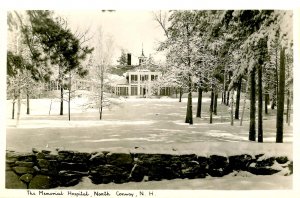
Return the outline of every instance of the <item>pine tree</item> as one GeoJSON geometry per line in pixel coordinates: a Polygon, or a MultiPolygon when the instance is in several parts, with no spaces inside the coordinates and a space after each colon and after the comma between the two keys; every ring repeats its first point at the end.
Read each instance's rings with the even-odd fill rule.
{"type": "Polygon", "coordinates": [[[263,142],[263,98],[263,74],[263,64],[266,62],[267,58],[267,37],[263,37],[259,39],[257,44],[258,58],[257,66],[258,82],[258,142],[263,142]]]}
{"type": "MultiPolygon", "coordinates": [[[[81,42],[71,31],[66,25],[65,27],[66,22],[60,18],[53,19],[53,12],[47,11],[27,11],[27,12],[31,26],[32,35],[36,37],[43,47],[43,53],[48,55],[49,59],[53,65],[59,65],[59,76],[58,76],[61,92],[61,96],[60,115],[63,115],[64,88],[63,83],[64,78],[68,74],[71,78],[71,71],[75,70],[78,75],[82,77],[87,75],[88,71],[83,68],[81,64],[80,64],[82,60],[85,60],[87,55],[91,53],[93,49],[86,46],[82,46],[81,42]]],[[[70,100],[69,103],[70,106],[70,100]]]]}
{"type": "Polygon", "coordinates": [[[8,95],[12,95],[13,102],[12,113],[12,117],[14,120],[15,108],[15,103],[17,100],[17,126],[20,119],[21,104],[21,100],[24,94],[26,95],[27,105],[27,109],[26,113],[29,114],[30,113],[30,109],[29,105],[30,95],[37,92],[35,85],[39,81],[47,81],[52,73],[46,63],[44,58],[39,57],[41,46],[32,36],[31,32],[27,31],[26,25],[28,22],[26,16],[21,12],[13,11],[8,13],[8,34],[9,38],[8,38],[7,65],[7,86],[8,95]]]}
{"type": "Polygon", "coordinates": [[[121,55],[117,61],[119,64],[119,65],[123,65],[123,66],[127,65],[128,61],[127,63],[127,54],[125,50],[123,49],[121,49],[121,55]]]}

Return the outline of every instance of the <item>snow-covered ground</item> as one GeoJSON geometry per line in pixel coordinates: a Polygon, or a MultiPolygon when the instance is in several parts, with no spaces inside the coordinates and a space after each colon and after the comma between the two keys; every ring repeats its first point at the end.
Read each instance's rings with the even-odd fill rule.
{"type": "Polygon", "coordinates": [[[73,187],[60,187],[56,189],[70,189],[72,188],[77,190],[84,189],[108,189],[112,190],[115,189],[136,190],[140,189],[147,190],[164,190],[168,189],[172,190],[271,190],[292,189],[293,183],[293,176],[283,176],[279,175],[263,176],[252,175],[251,173],[245,172],[241,172],[237,173],[235,172],[220,178],[212,177],[207,177],[204,179],[179,179],[158,181],[138,182],[132,182],[120,184],[111,183],[107,184],[99,184],[97,185],[93,184],[89,178],[85,177],[82,180],[79,184],[73,187]]]}
{"type": "MultiPolygon", "coordinates": [[[[85,98],[77,98],[72,100],[71,111],[71,121],[68,121],[67,110],[67,103],[65,103],[65,115],[59,117],[59,101],[52,101],[50,116],[49,113],[51,99],[35,99],[31,100],[31,115],[25,115],[25,103],[22,107],[22,115],[19,125],[15,127],[16,121],[11,119],[11,102],[7,100],[7,136],[6,141],[7,145],[7,149],[25,151],[30,151],[32,147],[41,148],[59,148],[88,151],[93,150],[104,149],[108,150],[115,149],[125,149],[140,148],[151,146],[169,145],[169,147],[175,147],[181,145],[189,145],[193,143],[216,142],[241,142],[248,143],[248,136],[249,124],[248,117],[249,113],[247,108],[245,114],[245,120],[242,127],[239,124],[239,120],[235,121],[234,126],[230,126],[230,109],[226,106],[219,104],[218,115],[213,115],[213,124],[209,124],[209,117],[208,110],[209,98],[203,98],[202,118],[194,118],[194,125],[184,124],[186,105],[186,98],[180,104],[177,99],[165,98],[157,99],[127,98],[113,99],[115,104],[111,109],[104,109],[103,120],[99,120],[98,109],[83,109],[81,105],[85,103],[85,98]]],[[[270,110],[269,115],[264,117],[264,142],[275,143],[276,123],[275,110],[270,110]]],[[[292,122],[290,126],[285,125],[284,138],[284,142],[292,143],[292,122]]],[[[194,114],[195,115],[196,104],[197,100],[194,98],[194,114]]]]}
{"type": "MultiPolygon", "coordinates": [[[[194,118],[194,125],[184,124],[186,105],[186,98],[180,103],[175,99],[165,97],[160,99],[122,98],[113,99],[115,104],[112,109],[104,109],[103,120],[99,121],[98,109],[83,109],[81,105],[86,101],[83,97],[72,100],[71,121],[68,121],[67,110],[67,103],[64,104],[65,110],[65,115],[59,117],[59,101],[52,100],[51,111],[49,116],[50,99],[37,99],[31,100],[31,115],[25,115],[25,103],[22,107],[20,124],[16,127],[16,121],[11,119],[11,101],[7,101],[6,149],[24,152],[29,151],[33,148],[54,150],[61,149],[67,149],[81,151],[98,151],[102,150],[128,152],[168,153],[177,154],[194,153],[199,155],[208,156],[212,154],[218,154],[227,156],[246,153],[253,155],[265,153],[269,156],[287,156],[293,160],[292,144],[293,140],[293,122],[290,126],[284,125],[284,144],[275,144],[276,128],[276,111],[269,109],[269,115],[264,116],[264,143],[248,142],[249,111],[246,107],[244,126],[239,126],[239,120],[235,121],[234,126],[230,126],[230,109],[218,103],[218,115],[213,115],[213,124],[209,124],[209,116],[208,111],[209,98],[203,98],[202,118],[194,118]]],[[[89,178],[84,178],[77,186],[66,189],[187,189],[208,190],[215,189],[232,190],[265,189],[291,189],[293,185],[293,176],[282,176],[282,172],[272,176],[256,176],[243,172],[231,174],[221,178],[206,177],[206,179],[182,180],[182,179],[136,183],[96,185],[92,184],[89,178]]],[[[197,99],[193,98],[193,115],[195,115],[197,99]]]]}

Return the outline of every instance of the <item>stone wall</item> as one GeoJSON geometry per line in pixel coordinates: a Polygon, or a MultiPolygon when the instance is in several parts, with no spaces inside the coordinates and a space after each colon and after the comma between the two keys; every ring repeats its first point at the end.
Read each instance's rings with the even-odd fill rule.
{"type": "Polygon", "coordinates": [[[233,172],[246,171],[258,175],[270,175],[280,172],[284,175],[289,175],[293,173],[293,162],[285,156],[277,157],[268,157],[263,154],[252,156],[247,154],[231,156],[221,156],[217,155],[205,156],[198,156],[194,154],[186,155],[157,154],[141,153],[122,153],[100,152],[89,153],[70,151],[49,151],[45,150],[39,151],[33,148],[32,153],[19,153],[11,151],[6,151],[6,188],[19,189],[45,189],[54,188],[60,186],[73,186],[79,183],[82,177],[88,176],[94,184],[104,184],[112,182],[117,183],[123,183],[132,181],[139,182],[151,181],[152,180],[158,181],[164,179],[187,178],[191,179],[198,178],[205,178],[206,176],[219,177],[229,174],[233,172]]]}

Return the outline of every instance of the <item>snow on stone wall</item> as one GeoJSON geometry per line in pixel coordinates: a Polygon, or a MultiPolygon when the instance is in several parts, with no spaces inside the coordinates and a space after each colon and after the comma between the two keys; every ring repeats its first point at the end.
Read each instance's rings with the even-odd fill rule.
{"type": "Polygon", "coordinates": [[[13,189],[48,189],[61,186],[63,187],[76,185],[81,181],[82,177],[89,177],[94,184],[119,183],[124,183],[132,181],[138,182],[155,181],[166,179],[189,178],[189,179],[200,178],[205,178],[206,176],[221,177],[233,172],[246,171],[256,175],[264,175],[281,174],[286,176],[293,174],[293,162],[288,156],[281,156],[271,157],[262,153],[254,156],[246,153],[244,154],[228,156],[216,155],[204,156],[193,154],[164,154],[138,153],[117,153],[105,151],[88,153],[89,152],[63,151],[53,151],[32,149],[32,153],[19,153],[12,151],[6,151],[6,188],[13,189]]]}

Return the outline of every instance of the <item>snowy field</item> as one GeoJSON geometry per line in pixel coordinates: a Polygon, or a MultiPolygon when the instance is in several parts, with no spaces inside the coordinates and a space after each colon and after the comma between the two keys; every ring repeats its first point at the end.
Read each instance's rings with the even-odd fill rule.
{"type": "MultiPolygon", "coordinates": [[[[244,125],[239,127],[239,120],[235,121],[234,126],[230,126],[230,109],[223,105],[218,105],[218,115],[213,115],[213,124],[209,124],[208,106],[209,102],[209,98],[203,98],[202,118],[197,118],[194,116],[194,125],[184,124],[186,108],[186,98],[180,104],[177,99],[166,98],[158,99],[146,99],[128,98],[115,99],[115,104],[109,109],[104,109],[103,120],[99,120],[99,112],[95,109],[83,109],[81,105],[85,102],[82,98],[72,100],[71,121],[68,121],[67,110],[67,103],[64,104],[65,115],[59,117],[59,101],[52,101],[51,111],[49,116],[50,99],[35,99],[31,100],[31,115],[26,115],[25,105],[22,106],[21,119],[17,128],[16,121],[11,119],[11,102],[7,100],[7,137],[6,141],[7,145],[7,149],[19,151],[31,151],[31,147],[40,148],[57,148],[87,151],[97,150],[102,149],[107,150],[141,148],[149,146],[158,146],[165,145],[175,146],[203,142],[248,142],[249,119],[248,118],[249,113],[246,109],[244,125]]],[[[264,142],[275,143],[276,123],[275,110],[269,110],[269,115],[264,117],[264,142]]],[[[292,142],[292,122],[290,126],[285,125],[284,134],[284,142],[292,142]]],[[[194,97],[193,116],[195,113],[197,100],[194,97]]]]}
{"type": "MultiPolygon", "coordinates": [[[[239,120],[235,121],[234,126],[230,126],[230,109],[218,103],[218,115],[213,115],[213,124],[209,124],[209,117],[208,110],[209,98],[203,98],[202,118],[194,118],[194,125],[185,124],[186,98],[180,103],[175,99],[168,98],[154,99],[123,98],[113,99],[115,104],[109,109],[104,110],[103,118],[100,122],[97,109],[83,109],[81,105],[85,102],[82,98],[72,100],[71,121],[68,121],[67,110],[67,103],[64,104],[65,110],[65,115],[59,117],[59,101],[52,101],[51,111],[49,116],[50,99],[31,99],[31,115],[25,115],[25,103],[22,107],[20,124],[16,128],[16,121],[11,119],[11,101],[7,101],[6,148],[10,150],[25,152],[31,152],[32,148],[53,150],[64,149],[82,151],[99,151],[103,150],[110,151],[133,152],[167,153],[178,154],[193,153],[206,156],[213,154],[218,154],[226,156],[246,153],[254,155],[264,153],[268,156],[278,156],[283,155],[293,159],[292,145],[293,135],[293,124],[284,128],[284,144],[275,144],[276,128],[276,111],[269,109],[269,115],[264,117],[264,144],[248,141],[249,111],[246,107],[244,126],[239,126],[239,120]]],[[[270,176],[256,176],[243,172],[231,174],[221,178],[213,178],[186,180],[179,179],[161,181],[157,182],[153,181],[138,183],[113,184],[99,185],[92,184],[89,178],[83,178],[83,181],[76,186],[67,188],[82,189],[188,189],[209,190],[216,189],[229,190],[272,189],[292,189],[293,183],[293,176],[282,176],[283,172],[270,176]]],[[[197,99],[193,97],[193,116],[195,114],[197,99]]]]}

